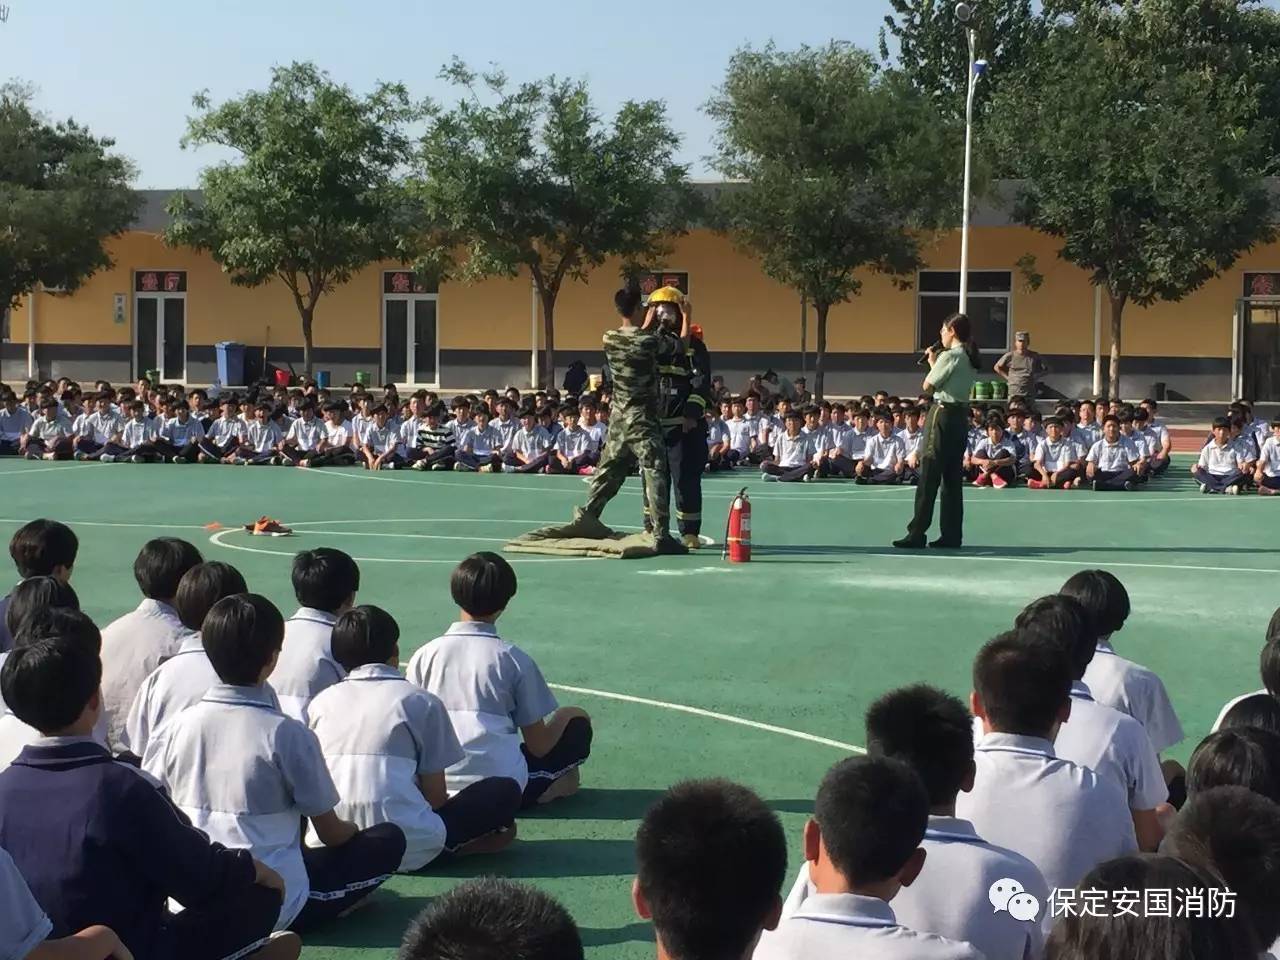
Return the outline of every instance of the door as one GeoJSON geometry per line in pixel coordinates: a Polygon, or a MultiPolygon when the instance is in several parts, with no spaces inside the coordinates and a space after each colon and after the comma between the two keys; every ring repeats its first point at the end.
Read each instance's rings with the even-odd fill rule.
{"type": "Polygon", "coordinates": [[[416,295],[388,296],[384,298],[383,321],[383,382],[409,386],[435,386],[438,382],[438,303],[435,295],[416,295]]]}
{"type": "Polygon", "coordinates": [[[158,370],[163,381],[186,383],[186,276],[184,271],[140,271],[135,275],[134,376],[142,376],[149,370],[158,370]]]}
{"type": "Polygon", "coordinates": [[[1243,302],[1243,321],[1242,340],[1244,395],[1256,401],[1267,402],[1280,401],[1280,299],[1250,299],[1243,302]]]}

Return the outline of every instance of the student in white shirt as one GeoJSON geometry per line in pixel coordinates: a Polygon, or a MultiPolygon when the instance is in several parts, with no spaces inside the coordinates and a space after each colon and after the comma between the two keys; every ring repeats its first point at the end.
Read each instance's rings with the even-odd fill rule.
{"type": "Polygon", "coordinates": [[[913,406],[903,410],[904,425],[896,434],[903,445],[904,455],[904,468],[902,476],[903,482],[916,486],[919,481],[920,448],[924,432],[919,428],[923,413],[921,408],[913,406]]]}
{"type": "Polygon", "coordinates": [[[394,470],[404,465],[404,458],[398,453],[400,440],[398,429],[389,424],[390,413],[385,405],[379,404],[371,409],[372,422],[365,425],[359,434],[366,468],[373,471],[385,469],[394,470]]]}
{"type": "Polygon", "coordinates": [[[1090,662],[1083,678],[1096,702],[1128,714],[1143,725],[1158,754],[1184,740],[1184,733],[1163,681],[1153,671],[1121,656],[1115,651],[1112,639],[1123,627],[1130,614],[1130,599],[1122,583],[1112,574],[1103,570],[1085,570],[1074,575],[1061,587],[1061,593],[1078,601],[1093,620],[1099,635],[1095,655],[1090,662]]]}
{"type": "Polygon", "coordinates": [[[635,847],[637,875],[631,893],[637,916],[652,921],[659,960],[695,960],[712,957],[722,960],[749,960],[764,930],[773,930],[779,923],[782,906],[780,894],[787,863],[786,839],[778,817],[753,790],[725,780],[709,779],[679,782],[647,810],[637,831],[635,847]]]}
{"type": "MultiPolygon", "coordinates": [[[[898,922],[906,928],[972,944],[988,960],[1036,960],[1044,951],[1041,925],[1018,920],[1005,911],[993,911],[988,892],[999,881],[1010,879],[1045,906],[1049,891],[1039,870],[1026,857],[985,841],[968,821],[955,817],[956,797],[974,785],[974,747],[970,714],[962,702],[938,689],[920,684],[892,691],[879,698],[866,712],[867,754],[902,761],[921,777],[929,797],[929,817],[921,847],[926,855],[920,875],[893,898],[891,906],[898,922]]],[[[805,864],[784,906],[784,916],[793,913],[813,891],[805,864]]]]}
{"type": "Polygon", "coordinates": [[[139,757],[144,756],[153,733],[184,709],[199,702],[207,691],[220,681],[204,649],[200,631],[204,618],[215,603],[225,597],[247,592],[247,586],[241,573],[229,564],[210,560],[194,566],[181,578],[174,601],[174,606],[183,625],[189,632],[175,653],[149,674],[133,700],[118,746],[139,757]]]}
{"type": "Polygon", "coordinates": [[[284,438],[284,430],[274,418],[275,410],[269,402],[263,402],[254,407],[253,418],[245,427],[243,441],[237,451],[229,458],[224,458],[224,462],[245,466],[273,465],[278,463],[280,446],[284,438]]]}
{"type": "Polygon", "coordinates": [[[714,408],[708,407],[705,416],[707,428],[707,458],[706,471],[715,472],[732,469],[734,461],[730,459],[731,449],[729,430],[724,420],[716,414],[714,408]]]}
{"type": "Polygon", "coordinates": [[[977,444],[970,456],[971,463],[978,473],[972,484],[977,487],[990,486],[1001,490],[1016,482],[1019,456],[1019,445],[1007,432],[999,414],[991,415],[986,425],[986,437],[977,444]]]}
{"type": "Polygon", "coordinates": [[[146,678],[166,659],[174,655],[190,632],[182,623],[173,605],[179,584],[185,574],[202,561],[202,556],[192,544],[180,539],[165,537],[151,540],[142,547],[133,565],[134,577],[144,598],[135,610],[115,620],[102,630],[102,691],[104,712],[107,718],[109,745],[119,744],[133,700],[146,678]]]}
{"type": "Polygon", "coordinates": [[[550,895],[528,884],[490,876],[463,882],[431,900],[428,905],[411,923],[401,945],[397,960],[439,960],[443,958],[464,958],[478,960],[585,960],[580,933],[568,911],[550,895]]]}
{"type": "MultiPolygon", "coordinates": [[[[505,395],[496,401],[497,414],[490,424],[498,430],[502,438],[502,445],[501,449],[504,453],[509,449],[511,441],[519,427],[519,423],[515,416],[515,403],[505,395]]],[[[590,429],[597,441],[597,446],[602,446],[607,424],[595,418],[596,410],[593,403],[592,408],[592,424],[590,429]]],[[[585,414],[586,408],[585,403],[583,407],[585,414]]]]}
{"type": "Polygon", "coordinates": [[[901,441],[892,432],[892,415],[885,410],[876,415],[876,432],[867,439],[863,458],[856,466],[856,483],[883,485],[900,483],[905,466],[905,452],[901,441]]]}
{"type": "MultiPolygon", "coordinates": [[[[504,440],[502,433],[492,425],[488,409],[482,406],[474,414],[474,425],[462,433],[455,454],[454,471],[491,473],[501,469],[504,440]]],[[[590,445],[590,435],[583,431],[579,431],[585,445],[590,445]]]]}
{"type": "Polygon", "coordinates": [[[551,474],[577,474],[590,475],[599,457],[592,453],[590,436],[579,425],[579,416],[577,406],[566,405],[560,410],[563,428],[554,438],[552,453],[549,458],[547,472],[551,474]]]}
{"type": "Polygon", "coordinates": [[[306,723],[309,702],[323,690],[345,678],[345,672],[332,656],[331,637],[333,626],[341,615],[353,607],[360,584],[360,570],[354,559],[342,551],[324,547],[300,552],[294,557],[291,579],[299,608],[286,624],[283,648],[270,680],[285,715],[306,723]]]}
{"type": "Polygon", "coordinates": [[[815,472],[813,460],[815,455],[811,437],[801,432],[802,415],[794,410],[787,414],[784,431],[773,436],[770,456],[761,463],[762,480],[787,482],[808,481],[815,472]]]}
{"type": "Polygon", "coordinates": [[[546,470],[552,442],[549,433],[537,424],[536,414],[532,404],[521,408],[519,415],[519,428],[513,436],[504,456],[504,471],[510,473],[538,473],[546,470]]]}
{"type": "Polygon", "coordinates": [[[57,402],[51,398],[41,402],[38,416],[19,441],[19,450],[27,460],[66,460],[72,457],[73,432],[70,421],[60,414],[57,402]]]}
{"type": "MultiPolygon", "coordinates": [[[[579,404],[582,429],[591,436],[592,451],[598,459],[607,437],[608,423],[599,417],[599,406],[595,400],[589,396],[583,398],[579,404]]],[[[504,439],[509,440],[515,429],[504,429],[503,433],[504,439]]],[[[516,426],[515,421],[511,421],[511,428],[516,426]]]]}
{"type": "Polygon", "coordinates": [[[16,395],[7,386],[0,389],[0,455],[18,455],[22,436],[28,432],[33,422],[30,413],[18,405],[16,395]]]}
{"type": "Polygon", "coordinates": [[[1169,795],[1158,756],[1142,724],[1126,714],[1096,702],[1082,678],[1096,651],[1097,628],[1081,604],[1069,596],[1057,594],[1035,600],[1021,611],[1015,621],[1016,628],[1035,641],[1068,658],[1072,668],[1071,717],[1061,725],[1054,743],[1056,755],[1080,764],[1119,783],[1126,791],[1139,847],[1147,853],[1156,850],[1162,833],[1157,810],[1165,805],[1169,795]]]}
{"type": "Polygon", "coordinates": [[[1109,414],[1103,419],[1102,436],[1090,449],[1086,459],[1086,477],[1095,491],[1134,490],[1137,475],[1134,468],[1140,460],[1139,454],[1130,442],[1121,435],[1118,417],[1109,414]]]}
{"type": "Polygon", "coordinates": [[[159,428],[155,421],[146,417],[146,405],[141,401],[134,400],[127,405],[128,419],[122,422],[117,433],[102,449],[98,457],[99,462],[106,463],[121,461],[136,463],[155,462],[161,459],[162,455],[155,443],[159,435],[159,428]]]}
{"type": "Polygon", "coordinates": [[[929,796],[919,776],[907,764],[895,759],[867,756],[844,759],[829,770],[818,789],[813,816],[804,827],[803,850],[807,865],[807,895],[798,901],[788,899],[778,928],[764,933],[753,955],[756,960],[823,960],[852,957],[874,957],[889,960],[985,960],[973,945],[913,929],[899,921],[890,901],[917,880],[928,859],[921,845],[928,824],[929,796]]]}
{"type": "Polygon", "coordinates": [[[363,830],[334,812],[340,797],[329,774],[316,737],[306,726],[274,709],[264,685],[280,653],[285,628],[279,612],[265,597],[244,593],[218,601],[205,618],[202,633],[205,649],[222,683],[157,731],[148,747],[143,768],[163,782],[175,802],[200,830],[228,847],[246,849],[285,878],[285,897],[276,929],[301,930],[344,913],[384,882],[398,868],[405,851],[405,835],[395,824],[383,823],[363,830]],[[316,848],[301,845],[301,823],[306,817],[323,846],[316,848]]]}
{"type": "Polygon", "coordinates": [[[1244,476],[1244,465],[1238,448],[1230,439],[1231,421],[1224,417],[1214,419],[1212,429],[1213,439],[1203,447],[1197,462],[1190,470],[1192,476],[1199,482],[1202,493],[1235,494],[1239,492],[1239,485],[1244,476]]]}
{"type": "Polygon", "coordinates": [[[1244,725],[1227,727],[1210,734],[1196,747],[1187,765],[1186,792],[1188,797],[1222,786],[1240,786],[1276,802],[1280,802],[1280,733],[1259,726],[1244,725]]]}
{"type": "Polygon", "coordinates": [[[1270,424],[1270,434],[1262,444],[1254,475],[1254,481],[1261,495],[1275,495],[1280,489],[1280,418],[1272,420],[1270,424]]]}
{"type": "Polygon", "coordinates": [[[172,415],[167,417],[159,429],[155,446],[165,460],[172,463],[194,463],[200,452],[200,443],[205,437],[205,429],[200,420],[192,418],[190,409],[185,403],[179,403],[176,407],[172,407],[172,415]]]}
{"type": "Polygon", "coordinates": [[[725,423],[728,439],[728,447],[727,458],[731,464],[735,466],[748,463],[757,464],[761,459],[758,451],[759,417],[752,419],[745,416],[745,404],[741,398],[733,398],[730,404],[731,416],[725,423]]]}
{"type": "Polygon", "coordinates": [[[280,445],[280,461],[282,465],[295,465],[301,467],[310,467],[314,458],[320,450],[321,444],[326,435],[325,427],[322,421],[317,418],[314,401],[305,398],[298,405],[299,417],[291,423],[280,445]]]}
{"type": "Polygon", "coordinates": [[[363,827],[385,822],[396,823],[406,835],[406,850],[399,871],[417,871],[443,853],[460,854],[494,852],[508,846],[515,837],[514,818],[521,805],[521,789],[514,779],[493,776],[474,782],[450,798],[445,771],[465,757],[444,705],[433,695],[405,679],[397,670],[399,628],[394,618],[378,607],[360,606],[345,613],[334,627],[332,645],[334,656],[348,673],[345,679],[316,696],[308,710],[308,722],[319,741],[327,765],[342,798],[336,813],[363,827]]]}
{"type": "Polygon", "coordinates": [[[1075,443],[1064,435],[1064,424],[1059,418],[1052,417],[1045,421],[1046,437],[1039,442],[1033,453],[1032,462],[1036,475],[1028,479],[1028,487],[1032,489],[1069,489],[1078,487],[1082,482],[1080,466],[1081,454],[1075,443]]]}
{"type": "Polygon", "coordinates": [[[354,446],[354,430],[346,415],[348,409],[345,404],[336,401],[325,404],[323,411],[324,415],[323,433],[315,453],[309,461],[312,468],[327,466],[353,466],[356,461],[356,452],[354,446]]]}
{"type": "Polygon", "coordinates": [[[865,456],[868,441],[876,432],[869,426],[871,411],[860,409],[853,414],[853,424],[840,431],[838,436],[832,438],[832,444],[825,454],[826,475],[849,478],[854,478],[865,456]]]}
{"type": "Polygon", "coordinates": [[[1144,399],[1139,406],[1148,415],[1144,427],[1153,439],[1153,452],[1150,465],[1152,474],[1158,476],[1166,472],[1171,464],[1172,442],[1168,427],[1158,417],[1158,403],[1152,399],[1144,399]]]}
{"type": "MultiPolygon", "coordinates": [[[[957,797],[956,815],[972,822],[980,837],[1024,855],[1039,869],[1050,889],[1074,888],[1089,870],[1100,863],[1138,850],[1125,792],[1119,784],[1081,765],[1056,756],[1053,740],[1071,714],[1071,668],[1067,659],[1016,631],[988,641],[975,658],[970,706],[982,725],[983,736],[976,745],[974,789],[957,797]]],[[[1047,909],[1041,926],[1050,927],[1047,909]]]]}
{"type": "Polygon", "coordinates": [[[123,425],[122,419],[112,408],[111,395],[107,393],[100,393],[93,398],[94,411],[85,416],[76,432],[74,442],[75,460],[88,460],[97,459],[104,447],[118,435],[123,425]]]}
{"type": "Polygon", "coordinates": [[[1222,727],[1229,712],[1239,703],[1255,696],[1263,695],[1275,698],[1280,694],[1280,608],[1273,613],[1267,628],[1265,638],[1259,657],[1259,671],[1262,684],[1261,689],[1236,696],[1227,702],[1219,712],[1210,731],[1215,731],[1222,727]]]}
{"type": "Polygon", "coordinates": [[[485,777],[500,776],[516,780],[523,792],[523,805],[527,807],[572,795],[580,788],[580,766],[588,759],[594,730],[588,714],[578,707],[559,707],[535,662],[523,650],[499,638],[495,624],[517,592],[517,577],[511,566],[498,554],[483,552],[468,557],[451,574],[451,596],[460,609],[460,618],[444,635],[427,643],[412,655],[407,671],[409,680],[438,697],[446,707],[467,757],[447,770],[447,783],[451,794],[485,777]]]}
{"type": "Polygon", "coordinates": [[[221,400],[221,416],[213,421],[207,429],[205,439],[199,443],[200,451],[197,458],[200,463],[230,463],[245,440],[245,425],[238,415],[239,403],[235,395],[229,394],[221,400]]]}

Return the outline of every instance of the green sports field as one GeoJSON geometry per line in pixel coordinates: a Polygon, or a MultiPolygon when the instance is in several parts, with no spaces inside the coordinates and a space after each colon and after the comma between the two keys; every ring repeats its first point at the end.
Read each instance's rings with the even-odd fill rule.
{"type": "MultiPolygon", "coordinates": [[[[595,716],[597,736],[580,795],[522,821],[518,843],[505,853],[394,879],[348,922],[309,937],[305,958],[391,958],[410,917],[461,877],[492,873],[528,880],[561,897],[579,922],[590,956],[604,960],[651,957],[650,933],[629,908],[636,820],[662,789],[682,778],[720,775],[751,784],[780,812],[797,853],[801,826],[823,770],[862,741],[861,714],[876,694],[904,682],[927,681],[966,695],[971,655],[1031,598],[1053,591],[1079,567],[1112,569],[1131,591],[1135,614],[1115,641],[1118,651],[1155,669],[1164,677],[1189,737],[1171,753],[1184,761],[1227,697],[1258,687],[1257,651],[1280,592],[1279,499],[1201,496],[1179,463],[1176,476],[1133,495],[977,489],[966,494],[968,548],[962,555],[898,554],[886,545],[904,531],[911,489],[762,484],[754,473],[707,477],[705,532],[720,540],[730,495],[745,483],[752,493],[755,560],[741,567],[721,562],[718,546],[688,557],[642,561],[517,559],[521,590],[499,629],[535,657],[564,703],[578,702],[595,716]]],[[[359,472],[347,470],[27,463],[0,461],[0,534],[40,515],[68,521],[82,538],[74,582],[87,612],[102,624],[138,603],[130,565],[139,546],[152,536],[179,535],[198,544],[206,557],[237,564],[251,586],[292,612],[289,559],[295,550],[324,544],[349,551],[362,565],[361,601],[386,607],[402,625],[402,660],[453,620],[446,581],[456,560],[542,523],[565,519],[586,490],[580,478],[359,472]],[[253,538],[237,527],[266,513],[297,528],[293,539],[253,538]]],[[[639,523],[640,493],[632,480],[604,518],[617,526],[639,523]]]]}

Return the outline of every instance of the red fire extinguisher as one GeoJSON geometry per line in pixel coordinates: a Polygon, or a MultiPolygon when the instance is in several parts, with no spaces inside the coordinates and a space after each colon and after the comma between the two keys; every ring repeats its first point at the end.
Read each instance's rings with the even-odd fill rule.
{"type": "Polygon", "coordinates": [[[736,496],[731,504],[726,529],[724,550],[722,556],[732,563],[742,563],[749,562],[751,558],[751,506],[745,487],[736,496]]]}

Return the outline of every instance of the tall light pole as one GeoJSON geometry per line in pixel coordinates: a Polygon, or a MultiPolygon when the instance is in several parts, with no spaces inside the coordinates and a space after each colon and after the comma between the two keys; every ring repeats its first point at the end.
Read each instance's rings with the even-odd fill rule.
{"type": "Polygon", "coordinates": [[[971,178],[972,156],[973,110],[978,80],[986,73],[987,61],[976,59],[976,31],[972,25],[973,9],[969,3],[961,2],[955,6],[954,14],[958,22],[964,25],[969,53],[969,65],[967,83],[963,200],[959,302],[959,312],[966,313],[968,296],[969,235],[971,212],[971,178]]]}

